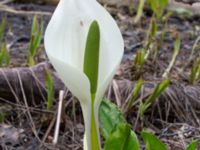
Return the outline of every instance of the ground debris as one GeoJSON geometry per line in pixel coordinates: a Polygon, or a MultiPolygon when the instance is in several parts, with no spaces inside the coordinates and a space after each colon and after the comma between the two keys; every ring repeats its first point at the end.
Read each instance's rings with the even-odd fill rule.
{"type": "Polygon", "coordinates": [[[15,147],[20,145],[26,141],[26,136],[24,132],[24,129],[18,129],[10,125],[2,124],[0,124],[0,145],[10,146],[15,147]]]}

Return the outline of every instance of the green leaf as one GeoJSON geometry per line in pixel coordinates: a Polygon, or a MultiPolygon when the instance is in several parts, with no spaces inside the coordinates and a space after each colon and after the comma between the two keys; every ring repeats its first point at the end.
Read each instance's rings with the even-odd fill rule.
{"type": "Polygon", "coordinates": [[[197,150],[198,141],[197,140],[193,140],[191,143],[191,145],[190,143],[186,149],[187,150],[197,150]]]}
{"type": "Polygon", "coordinates": [[[128,144],[127,148],[128,146],[128,150],[132,148],[134,150],[140,150],[140,145],[136,134],[132,131],[131,132],[129,138],[128,144]]]}
{"type": "Polygon", "coordinates": [[[147,131],[142,131],[141,135],[146,145],[146,150],[167,150],[167,149],[166,145],[162,142],[155,136],[151,133],[147,131]]]}
{"type": "Polygon", "coordinates": [[[138,140],[136,136],[131,130],[130,126],[127,124],[119,124],[112,132],[107,140],[106,139],[105,146],[105,150],[140,150],[139,144],[138,140]]]}
{"type": "Polygon", "coordinates": [[[101,125],[100,126],[100,132],[101,130],[103,137],[106,139],[107,143],[106,141],[107,146],[105,146],[105,150],[139,150],[139,143],[137,137],[133,131],[131,131],[130,127],[127,123],[122,113],[118,107],[113,103],[106,99],[104,99],[101,104],[100,109],[99,116],[101,125]],[[120,139],[126,139],[125,143],[120,141],[122,140],[120,139]],[[119,145],[117,146],[116,147],[114,143],[118,143],[119,145]],[[113,143],[114,147],[111,147],[113,143]],[[119,148],[123,148],[124,149],[119,149],[119,148]],[[124,144],[125,146],[122,145],[124,144]]]}
{"type": "Polygon", "coordinates": [[[92,94],[96,93],[98,80],[99,61],[99,57],[100,41],[100,29],[97,21],[93,21],[90,26],[87,38],[85,51],[84,62],[84,72],[87,76],[89,78],[90,82],[91,89],[90,90],[92,94]]]}
{"type": "Polygon", "coordinates": [[[104,138],[107,139],[109,136],[111,132],[117,125],[122,123],[126,123],[126,121],[122,113],[118,107],[113,103],[110,101],[106,99],[104,99],[101,104],[99,114],[100,124],[101,122],[100,131],[101,131],[104,138]]]}

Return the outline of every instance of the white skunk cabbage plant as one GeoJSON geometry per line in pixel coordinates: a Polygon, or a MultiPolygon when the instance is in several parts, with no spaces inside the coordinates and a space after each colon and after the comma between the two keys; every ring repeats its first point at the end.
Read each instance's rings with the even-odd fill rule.
{"type": "Polygon", "coordinates": [[[54,13],[46,30],[45,37],[45,47],[48,57],[62,80],[72,93],[75,96],[79,99],[82,109],[85,125],[84,146],[84,150],[100,150],[101,148],[99,130],[99,123],[98,119],[99,107],[104,94],[109,83],[112,79],[122,59],[124,48],[124,44],[122,36],[116,23],[109,13],[95,0],[60,0],[60,1],[54,13]]]}

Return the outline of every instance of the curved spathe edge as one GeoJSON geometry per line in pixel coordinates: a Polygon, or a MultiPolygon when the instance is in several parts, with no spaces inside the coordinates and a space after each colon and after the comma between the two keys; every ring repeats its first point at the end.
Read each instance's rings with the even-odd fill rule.
{"type": "Polygon", "coordinates": [[[79,70],[69,64],[67,64],[52,56],[47,54],[59,76],[72,93],[75,96],[82,102],[80,103],[89,104],[91,103],[90,89],[90,86],[89,81],[86,75],[79,70]]]}

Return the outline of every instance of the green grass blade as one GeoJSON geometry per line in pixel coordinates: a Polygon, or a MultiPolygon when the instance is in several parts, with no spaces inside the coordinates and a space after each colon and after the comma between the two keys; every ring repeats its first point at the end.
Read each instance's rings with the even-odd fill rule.
{"type": "Polygon", "coordinates": [[[5,35],[6,30],[7,20],[6,18],[3,18],[1,23],[0,26],[0,43],[1,43],[5,35]]]}
{"type": "Polygon", "coordinates": [[[34,16],[32,24],[32,27],[31,31],[32,33],[36,33],[39,29],[39,24],[37,18],[37,16],[34,16]]]}
{"type": "Polygon", "coordinates": [[[46,75],[45,82],[47,90],[47,110],[50,110],[51,109],[53,105],[54,95],[54,84],[53,79],[51,74],[47,69],[46,71],[46,75]]]}
{"type": "Polygon", "coordinates": [[[198,47],[198,44],[200,40],[200,36],[199,35],[195,42],[192,48],[192,50],[189,58],[189,62],[191,62],[194,54],[198,47]]]}
{"type": "Polygon", "coordinates": [[[165,89],[169,86],[170,82],[170,80],[165,80],[163,81],[157,85],[153,93],[148,99],[146,102],[149,103],[153,103],[156,99],[156,98],[160,96],[165,89]]]}
{"type": "Polygon", "coordinates": [[[5,115],[4,114],[0,112],[0,123],[3,123],[5,119],[5,115]]]}
{"type": "Polygon", "coordinates": [[[176,34],[176,39],[174,45],[174,50],[172,58],[169,65],[162,76],[163,78],[167,78],[172,68],[175,63],[178,53],[179,54],[181,43],[181,41],[179,33],[176,34]]]}
{"type": "Polygon", "coordinates": [[[156,39],[157,31],[158,29],[157,24],[155,19],[152,19],[152,21],[151,26],[152,24],[151,29],[151,37],[155,40],[156,39]]]}
{"type": "Polygon", "coordinates": [[[0,55],[0,67],[8,66],[10,63],[10,58],[6,44],[7,43],[3,43],[1,48],[0,55]]]}
{"type": "Polygon", "coordinates": [[[139,80],[138,80],[134,90],[132,94],[131,98],[128,102],[128,110],[132,109],[130,108],[133,107],[134,103],[136,100],[140,92],[143,82],[141,79],[139,80]]]}
{"type": "Polygon", "coordinates": [[[139,4],[136,17],[134,21],[136,23],[139,21],[142,16],[143,12],[144,5],[146,1],[147,0],[140,0],[139,3],[139,4]]]}
{"type": "Polygon", "coordinates": [[[141,103],[139,109],[140,117],[143,118],[145,112],[156,100],[169,85],[170,84],[170,80],[165,80],[163,81],[156,86],[153,92],[149,98],[143,103],[141,103]]]}
{"type": "Polygon", "coordinates": [[[198,79],[199,81],[200,75],[200,58],[198,58],[194,61],[191,71],[189,81],[189,83],[193,85],[198,79]]]}

